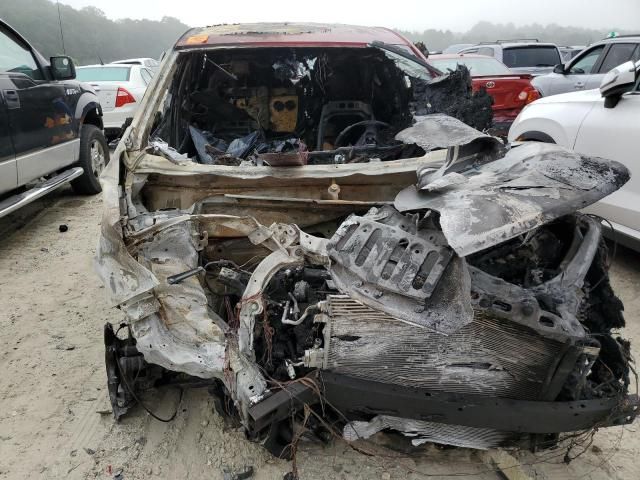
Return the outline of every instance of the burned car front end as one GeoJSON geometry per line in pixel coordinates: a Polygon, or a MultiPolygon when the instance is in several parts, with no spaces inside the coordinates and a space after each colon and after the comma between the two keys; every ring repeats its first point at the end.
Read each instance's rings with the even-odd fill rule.
{"type": "Polygon", "coordinates": [[[126,323],[117,331],[105,326],[107,371],[114,415],[119,419],[147,390],[166,383],[206,385],[222,399],[223,411],[239,420],[250,438],[264,443],[275,454],[286,454],[294,423],[320,436],[338,425],[345,439],[366,438],[386,428],[402,432],[416,444],[431,442],[479,448],[503,446],[546,448],[555,445],[562,434],[633,422],[639,401],[629,390],[632,370],[629,343],[614,332],[624,326],[623,305],[612,291],[607,274],[608,258],[599,220],[576,212],[621,187],[628,179],[628,171],[618,163],[577,155],[558,146],[532,143],[509,149],[496,139],[466,125],[478,122],[483,99],[472,95],[467,71],[445,78],[430,76],[424,65],[400,50],[373,42],[357,47],[328,42],[295,46],[281,39],[329,29],[309,26],[292,33],[268,27],[269,41],[259,47],[241,43],[243,33],[230,33],[234,45],[207,45],[204,33],[191,36],[169,54],[103,176],[105,210],[96,266],[115,304],[125,313],[126,323]],[[461,91],[442,108],[437,107],[453,91],[461,91]]]}

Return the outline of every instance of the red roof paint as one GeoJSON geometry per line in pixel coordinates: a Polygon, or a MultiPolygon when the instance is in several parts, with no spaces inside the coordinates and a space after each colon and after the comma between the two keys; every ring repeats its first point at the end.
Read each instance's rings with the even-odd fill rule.
{"type": "Polygon", "coordinates": [[[411,48],[412,52],[424,58],[408,39],[390,29],[382,27],[371,27],[335,24],[297,23],[256,23],[254,24],[225,24],[191,29],[182,36],[175,45],[176,49],[231,46],[236,47],[339,47],[364,48],[374,41],[378,41],[394,45],[403,45],[411,48]],[[197,36],[200,41],[192,44],[188,43],[188,38],[197,36]]]}
{"type": "MultiPolygon", "coordinates": [[[[465,57],[466,58],[487,58],[487,56],[476,54],[470,54],[456,53],[454,54],[436,54],[430,55],[429,59],[430,58],[435,59],[452,59],[465,57]]],[[[493,57],[488,57],[491,58],[495,58],[493,57]]]]}

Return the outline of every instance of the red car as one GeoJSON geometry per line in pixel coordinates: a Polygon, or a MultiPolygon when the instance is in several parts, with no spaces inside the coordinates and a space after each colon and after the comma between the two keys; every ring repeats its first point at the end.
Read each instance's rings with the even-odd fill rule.
{"type": "Polygon", "coordinates": [[[541,97],[531,83],[532,76],[528,74],[515,74],[505,65],[493,57],[469,54],[442,54],[440,55],[430,55],[428,61],[436,68],[444,72],[448,70],[455,70],[458,64],[465,65],[471,71],[473,88],[474,92],[484,87],[494,101],[492,108],[494,113],[494,126],[498,132],[506,132],[524,106],[541,97]]]}

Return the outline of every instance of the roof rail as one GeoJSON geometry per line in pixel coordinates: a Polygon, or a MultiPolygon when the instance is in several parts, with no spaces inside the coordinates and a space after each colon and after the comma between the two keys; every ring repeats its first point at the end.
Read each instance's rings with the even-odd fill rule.
{"type": "Polygon", "coordinates": [[[638,34],[629,34],[617,35],[612,37],[608,36],[603,38],[603,40],[613,39],[618,38],[639,37],[640,37],[640,33],[636,33],[638,34]]]}
{"type": "Polygon", "coordinates": [[[538,43],[540,39],[534,38],[521,38],[519,39],[514,39],[498,40],[494,43],[502,44],[500,43],[507,43],[534,42],[538,43]]]}

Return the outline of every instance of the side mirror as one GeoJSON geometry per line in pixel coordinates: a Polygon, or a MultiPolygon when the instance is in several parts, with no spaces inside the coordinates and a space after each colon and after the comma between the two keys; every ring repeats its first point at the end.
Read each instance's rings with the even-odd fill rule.
{"type": "Polygon", "coordinates": [[[66,56],[55,56],[50,58],[50,67],[52,75],[55,80],[69,80],[74,79],[76,75],[75,68],[73,61],[70,57],[66,56]]]}
{"type": "Polygon", "coordinates": [[[636,66],[633,61],[628,61],[611,70],[604,76],[599,89],[602,95],[605,99],[605,108],[614,108],[617,104],[623,94],[630,90],[634,85],[636,81],[636,66]]]}
{"type": "Polygon", "coordinates": [[[565,72],[565,68],[563,64],[556,64],[553,69],[553,73],[560,74],[564,74],[565,72]]]}

